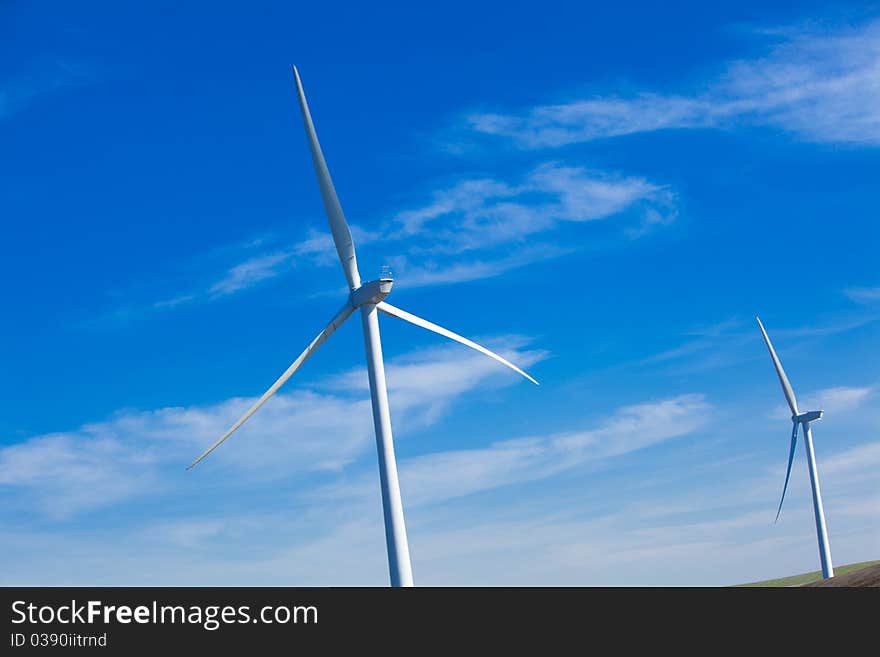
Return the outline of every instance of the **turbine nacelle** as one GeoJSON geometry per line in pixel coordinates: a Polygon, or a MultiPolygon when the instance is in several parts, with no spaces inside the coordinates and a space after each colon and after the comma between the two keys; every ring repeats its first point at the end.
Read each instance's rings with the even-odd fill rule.
{"type": "Polygon", "coordinates": [[[792,416],[792,421],[796,423],[800,423],[804,424],[821,419],[824,413],[823,409],[816,411],[811,411],[792,416]]]}
{"type": "Polygon", "coordinates": [[[390,292],[393,284],[393,279],[390,277],[383,277],[376,280],[365,283],[359,287],[351,291],[349,298],[350,305],[355,309],[368,304],[378,304],[384,300],[390,292]]]}

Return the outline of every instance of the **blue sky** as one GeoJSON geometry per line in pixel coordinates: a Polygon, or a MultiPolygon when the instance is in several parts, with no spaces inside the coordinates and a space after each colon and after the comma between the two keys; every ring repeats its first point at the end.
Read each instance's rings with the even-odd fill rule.
{"type": "Polygon", "coordinates": [[[442,12],[405,5],[294,7],[288,3],[212,4],[4,3],[0,3],[0,212],[4,231],[0,275],[5,312],[0,327],[0,491],[0,582],[7,584],[384,584],[388,578],[360,323],[347,323],[249,424],[193,472],[183,471],[284,369],[336,312],[344,291],[298,113],[290,64],[298,65],[331,171],[353,231],[365,280],[390,264],[397,280],[390,302],[498,349],[542,381],[537,389],[481,355],[388,317],[381,324],[416,584],[728,584],[819,568],[803,446],[780,522],[772,525],[789,447],[787,411],[753,317],[760,313],[802,402],[827,410],[814,432],[834,561],[844,563],[880,556],[880,411],[877,175],[880,164],[880,7],[854,3],[758,3],[594,6],[549,2],[526,10],[492,3],[446,3],[442,12]]]}

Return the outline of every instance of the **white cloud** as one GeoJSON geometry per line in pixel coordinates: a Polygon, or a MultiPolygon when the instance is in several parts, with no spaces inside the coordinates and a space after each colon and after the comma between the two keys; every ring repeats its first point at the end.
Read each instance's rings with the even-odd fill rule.
{"type": "Polygon", "coordinates": [[[466,179],[435,192],[431,201],[426,205],[399,213],[395,219],[400,228],[394,236],[411,238],[428,232],[431,242],[419,244],[410,250],[415,253],[458,254],[469,251],[484,250],[503,244],[519,243],[536,234],[550,231],[561,222],[587,222],[630,213],[636,216],[638,225],[666,223],[675,217],[675,197],[668,189],[641,179],[549,162],[535,168],[516,183],[489,178],[466,179]]]}
{"type": "Polygon", "coordinates": [[[150,527],[149,534],[154,537],[159,536],[166,543],[188,549],[196,548],[222,535],[225,528],[229,523],[215,519],[186,519],[188,520],[163,523],[150,527]]]}
{"type": "MultiPolygon", "coordinates": [[[[395,427],[424,426],[434,423],[457,398],[477,387],[510,385],[522,382],[520,376],[478,352],[459,345],[445,345],[441,347],[417,351],[394,359],[385,365],[395,427]]],[[[478,339],[501,355],[524,369],[548,357],[548,352],[538,349],[527,349],[530,340],[521,336],[506,336],[492,339],[478,339]]],[[[366,369],[358,368],[339,376],[328,379],[322,384],[329,391],[359,391],[366,396],[369,390],[366,369]]],[[[425,333],[427,339],[444,340],[437,336],[425,333]]],[[[368,428],[368,435],[372,435],[372,424],[368,428]]],[[[370,404],[365,398],[364,405],[370,404]]]]}
{"type": "Polygon", "coordinates": [[[559,257],[572,252],[572,249],[548,244],[535,243],[524,247],[510,254],[484,258],[447,262],[440,259],[421,256],[396,256],[386,259],[398,279],[397,288],[407,289],[488,279],[531,264],[559,257]]]}
{"type": "MultiPolygon", "coordinates": [[[[408,527],[417,585],[724,585],[806,572],[819,567],[808,491],[785,511],[785,522],[774,526],[766,500],[749,496],[745,505],[728,506],[735,493],[763,487],[764,476],[746,477],[731,489],[727,480],[671,491],[667,484],[643,490],[634,498],[618,491],[641,486],[641,474],[620,461],[613,487],[622,500],[610,512],[594,509],[582,499],[561,504],[555,495],[522,496],[512,492],[509,505],[464,506],[460,499],[444,505],[408,507],[408,527]],[[662,514],[640,512],[646,498],[663,507],[662,514]]],[[[361,499],[347,504],[337,499],[307,515],[289,507],[238,514],[219,509],[208,518],[181,516],[172,521],[147,522],[132,528],[57,533],[19,531],[0,534],[0,552],[5,564],[3,584],[208,585],[386,585],[387,579],[381,513],[375,482],[365,505],[361,499]],[[61,563],[51,555],[71,555],[61,563]]],[[[834,558],[837,564],[873,558],[879,545],[875,529],[879,511],[877,495],[865,498],[863,491],[871,489],[877,458],[862,458],[877,451],[869,444],[839,453],[844,470],[822,467],[834,558]],[[834,493],[840,479],[864,482],[842,499],[834,493]]],[[[597,481],[597,494],[607,494],[607,488],[597,481]]]]}
{"type": "MultiPolygon", "coordinates": [[[[874,386],[836,386],[809,392],[803,395],[798,395],[798,406],[802,413],[809,410],[824,410],[830,415],[838,415],[859,408],[870,398],[874,390],[874,386]]],[[[791,413],[787,406],[783,404],[776,407],[772,414],[775,419],[791,418],[791,413]]]]}
{"type": "MultiPolygon", "coordinates": [[[[872,442],[823,458],[820,468],[822,473],[828,476],[842,478],[837,475],[842,475],[848,478],[861,472],[876,474],[880,469],[880,442],[872,442]]],[[[880,499],[880,486],[874,488],[875,493],[880,499]]]]}
{"type": "Polygon", "coordinates": [[[5,447],[0,450],[0,486],[8,486],[31,491],[34,503],[47,515],[57,518],[63,518],[78,510],[108,505],[137,494],[155,483],[153,467],[158,457],[154,448],[129,450],[130,446],[112,437],[93,432],[90,427],[78,432],[40,436],[23,443],[5,447]]]}
{"type": "Polygon", "coordinates": [[[777,31],[772,35],[781,39],[766,56],[729,62],[724,73],[702,93],[669,95],[646,92],[631,97],[599,96],[559,104],[539,106],[519,113],[491,113],[473,114],[466,118],[470,129],[479,133],[509,138],[524,149],[549,148],[598,139],[658,130],[732,126],[739,123],[771,126],[787,131],[806,141],[855,144],[875,146],[880,144],[880,19],[857,26],[837,30],[795,29],[777,31]]]}
{"type": "MultiPolygon", "coordinates": [[[[594,428],[558,434],[511,439],[497,442],[483,448],[440,452],[406,460],[400,464],[402,484],[408,505],[428,504],[512,484],[539,480],[586,463],[593,463],[640,449],[659,442],[689,434],[706,425],[712,409],[701,395],[691,394],[654,402],[648,402],[620,408],[594,428]]],[[[360,496],[372,483],[364,480],[356,484],[336,486],[326,490],[323,494],[333,497],[360,496]]]]}
{"type": "MultiPolygon", "coordinates": [[[[638,238],[656,227],[669,224],[677,218],[677,198],[671,189],[640,177],[567,165],[559,162],[545,162],[510,180],[487,176],[462,179],[432,192],[428,202],[399,212],[377,232],[352,225],[353,237],[361,259],[380,241],[382,263],[392,265],[401,285],[412,288],[487,279],[514,269],[562,256],[584,246],[551,244],[552,233],[563,224],[615,219],[620,225],[620,233],[630,239],[638,238]]],[[[228,257],[230,251],[242,258],[208,284],[176,286],[172,296],[140,306],[125,306],[106,316],[116,321],[132,319],[149,311],[167,310],[195,302],[227,298],[285,274],[302,264],[321,267],[337,266],[337,256],[329,231],[309,229],[303,239],[289,244],[279,244],[275,238],[262,237],[229,247],[212,249],[212,254],[228,257]]],[[[586,239],[577,244],[590,244],[586,239]]]]}
{"type": "MultiPolygon", "coordinates": [[[[28,493],[16,499],[16,504],[35,507],[54,517],[66,517],[78,512],[111,505],[132,497],[156,495],[172,477],[180,477],[186,464],[212,442],[253,403],[253,398],[233,398],[211,406],[164,408],[152,411],[121,411],[106,421],[85,425],[74,431],[35,437],[0,449],[0,486],[28,493]]],[[[372,427],[365,372],[360,368],[324,382],[325,391],[299,390],[274,396],[237,434],[198,468],[228,471],[243,482],[314,472],[339,470],[371,448],[372,427]]],[[[387,372],[396,427],[403,428],[432,424],[455,398],[477,388],[516,380],[494,362],[466,348],[455,346],[416,352],[388,363],[387,372]]],[[[522,349],[527,343],[522,337],[488,341],[513,360],[526,367],[546,357],[546,352],[522,349]]],[[[176,480],[178,487],[194,483],[198,471],[176,480]]]]}
{"type": "MultiPolygon", "coordinates": [[[[688,467],[679,468],[685,486],[647,479],[642,466],[621,458],[608,463],[607,477],[594,470],[573,499],[569,490],[530,487],[527,494],[512,481],[502,503],[474,504],[472,499],[455,497],[444,503],[412,504],[407,498],[407,522],[417,585],[723,585],[805,572],[818,568],[807,476],[795,476],[782,523],[773,525],[775,498],[782,481],[778,467],[755,470],[750,463],[733,471],[728,463],[691,480],[688,467]]],[[[250,498],[237,508],[226,496],[186,509],[178,500],[167,509],[153,503],[134,523],[76,527],[50,524],[41,529],[21,528],[5,520],[0,537],[0,557],[6,565],[0,578],[5,585],[207,585],[386,585],[387,577],[381,508],[374,476],[358,498],[309,499],[305,506],[291,502],[290,489],[272,485],[274,505],[256,506],[250,498]]],[[[874,558],[880,545],[876,529],[879,511],[876,478],[880,443],[868,443],[823,456],[820,465],[835,564],[874,558]]],[[[596,448],[622,434],[614,417],[637,429],[650,410],[619,411],[586,432],[602,435],[585,443],[596,448]]],[[[328,382],[330,386],[353,385],[354,374],[328,382]]],[[[414,470],[404,492],[408,499],[411,488],[421,485],[414,470]]],[[[499,481],[504,481],[515,459],[505,459],[499,481]]],[[[692,450],[692,445],[682,445],[673,460],[692,450]]],[[[673,418],[671,406],[654,418],[673,418]]],[[[473,481],[466,469],[463,486],[473,481]]],[[[174,491],[177,498],[187,498],[185,491],[174,491]]],[[[632,449],[626,442],[617,449],[632,449]]]]}
{"type": "Polygon", "coordinates": [[[538,106],[520,114],[481,113],[469,115],[466,119],[469,128],[479,133],[510,138],[522,148],[553,148],[576,143],[662,129],[706,126],[710,123],[711,103],[680,97],[668,97],[647,93],[633,98],[599,97],[559,104],[538,106]]]}
{"type": "Polygon", "coordinates": [[[262,281],[276,277],[289,267],[292,254],[288,252],[275,252],[250,258],[230,268],[224,276],[209,288],[208,293],[215,296],[225,296],[251,287],[262,281]]]}
{"type": "Polygon", "coordinates": [[[806,403],[815,407],[826,409],[831,412],[842,412],[852,410],[862,405],[873,392],[873,386],[855,387],[838,386],[820,390],[805,396],[806,403]]]}
{"type": "Polygon", "coordinates": [[[732,64],[720,87],[719,94],[727,97],[726,105],[719,103],[730,115],[740,115],[746,120],[772,125],[791,132],[808,141],[880,145],[880,19],[859,26],[836,31],[790,30],[780,33],[785,40],[762,59],[738,61],[732,64]]]}
{"type": "Polygon", "coordinates": [[[880,301],[880,286],[876,287],[871,287],[851,288],[844,291],[845,295],[855,302],[867,304],[874,303],[880,301]]]}
{"type": "MultiPolygon", "coordinates": [[[[198,256],[193,257],[191,263],[182,269],[187,270],[187,278],[193,278],[192,269],[198,264],[199,269],[205,268],[205,260],[216,266],[216,259],[228,260],[234,255],[238,260],[226,266],[225,271],[212,281],[192,287],[189,282],[181,293],[179,284],[174,295],[142,306],[125,306],[116,310],[108,316],[117,319],[129,319],[147,312],[168,310],[192,303],[222,299],[252,289],[260,284],[288,273],[301,261],[317,266],[327,266],[338,262],[330,233],[310,229],[304,239],[288,245],[279,245],[276,237],[261,236],[229,245],[214,248],[198,256]]],[[[365,240],[369,242],[369,234],[363,233],[365,240]]],[[[203,274],[200,278],[211,280],[203,274]]]]}
{"type": "MultiPolygon", "coordinates": [[[[360,254],[377,242],[382,242],[382,261],[392,267],[400,285],[408,289],[486,279],[523,266],[559,257],[575,250],[575,246],[554,244],[547,241],[561,224],[614,219],[622,223],[622,233],[629,238],[637,238],[655,227],[671,223],[677,216],[676,197],[670,189],[641,178],[565,165],[557,162],[545,162],[513,180],[485,177],[465,178],[434,191],[427,203],[398,212],[383,233],[354,229],[354,239],[360,254]]],[[[309,257],[315,265],[335,264],[336,256],[329,233],[313,231],[291,251],[298,257],[309,257]]]]}
{"type": "MultiPolygon", "coordinates": [[[[398,213],[386,233],[371,232],[353,225],[353,236],[361,256],[380,240],[383,244],[382,262],[391,266],[400,285],[410,289],[490,278],[530,264],[556,258],[572,252],[573,248],[535,241],[534,235],[553,229],[560,221],[588,221],[628,213],[635,218],[629,234],[631,238],[652,226],[669,222],[675,217],[674,196],[669,190],[643,180],[549,163],[534,169],[515,187],[489,179],[466,180],[435,193],[432,201],[424,206],[398,213]],[[430,239],[421,231],[426,225],[430,239]],[[512,242],[513,249],[502,248],[512,242]]],[[[215,281],[145,305],[120,307],[105,318],[130,319],[150,311],[166,310],[201,301],[226,298],[283,275],[303,264],[322,267],[338,267],[338,258],[329,232],[310,229],[302,241],[252,254],[230,266],[215,281]]],[[[273,246],[264,239],[240,245],[236,252],[252,252],[256,247],[273,246]]],[[[333,287],[332,294],[344,294],[344,289],[333,287]]],[[[216,250],[227,256],[232,247],[216,250]]]]}
{"type": "MultiPolygon", "coordinates": [[[[733,365],[758,358],[765,361],[772,370],[767,352],[753,317],[745,319],[734,317],[713,324],[696,327],[685,332],[689,338],[673,347],[663,349],[656,353],[636,359],[635,364],[667,367],[669,371],[678,374],[691,374],[733,365]]],[[[785,353],[798,350],[799,343],[786,345],[786,339],[796,338],[800,339],[815,338],[843,333],[877,321],[878,317],[866,313],[855,316],[844,316],[810,325],[788,328],[765,324],[778,352],[785,362],[785,353]]],[[[789,416],[778,407],[772,413],[774,417],[789,416]]]]}

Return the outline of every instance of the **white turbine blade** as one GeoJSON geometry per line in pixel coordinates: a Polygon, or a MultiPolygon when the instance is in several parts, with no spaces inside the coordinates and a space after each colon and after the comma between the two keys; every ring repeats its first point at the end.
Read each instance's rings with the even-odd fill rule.
{"type": "Polygon", "coordinates": [[[790,451],[787,469],[784,486],[776,517],[774,524],[777,522],[780,514],[789,481],[797,441],[798,423],[796,420],[793,424],[793,430],[791,440],[790,451]]]}
{"type": "Polygon", "coordinates": [[[472,348],[507,366],[535,384],[540,385],[537,381],[524,371],[499,355],[476,343],[453,332],[382,301],[376,306],[380,311],[388,315],[394,316],[444,336],[472,348]]]}
{"type": "Polygon", "coordinates": [[[775,367],[776,371],[778,377],[788,404],[793,415],[799,414],[794,392],[785,372],[760,319],[757,316],[756,319],[775,367]]]}
{"type": "Polygon", "coordinates": [[[299,101],[314,166],[334,242],[350,289],[355,289],[360,286],[360,277],[357,267],[355,251],[350,230],[334,187],[321,147],[319,143],[298,72],[294,65],[293,70],[295,78],[299,101]]]}
{"type": "Polygon", "coordinates": [[[355,310],[348,302],[331,321],[328,325],[309,345],[290,366],[256,402],[251,406],[249,410],[234,423],[227,431],[192,463],[188,466],[187,470],[191,469],[200,462],[229,437],[251,417],[300,367],[355,310]]]}

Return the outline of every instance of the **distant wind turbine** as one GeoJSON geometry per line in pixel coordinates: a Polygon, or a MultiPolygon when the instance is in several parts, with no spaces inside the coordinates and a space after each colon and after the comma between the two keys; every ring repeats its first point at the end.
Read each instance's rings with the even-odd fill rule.
{"type": "Polygon", "coordinates": [[[328,324],[268,390],[213,444],[187,468],[192,469],[249,419],[355,311],[360,308],[365,342],[374,426],[376,436],[390,578],[391,586],[413,586],[413,579],[395,456],[377,311],[399,318],[444,336],[476,350],[505,365],[534,383],[539,383],[521,369],[497,354],[455,333],[389,304],[384,300],[391,291],[393,281],[390,275],[383,275],[377,280],[361,283],[351,234],[330,176],[314,127],[297,69],[293,67],[299,101],[312,158],[332,235],[350,292],[343,306],[328,324]]]}
{"type": "Polygon", "coordinates": [[[823,576],[826,579],[834,576],[829,543],[826,526],[817,468],[812,439],[811,422],[822,418],[824,410],[799,412],[794,392],[760,318],[756,318],[771,357],[785,397],[792,414],[793,424],[787,470],[782,495],[776,515],[778,521],[788,484],[795,452],[799,425],[803,427],[804,438],[811,484],[820,558],[823,576]]]}

